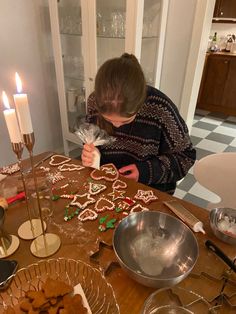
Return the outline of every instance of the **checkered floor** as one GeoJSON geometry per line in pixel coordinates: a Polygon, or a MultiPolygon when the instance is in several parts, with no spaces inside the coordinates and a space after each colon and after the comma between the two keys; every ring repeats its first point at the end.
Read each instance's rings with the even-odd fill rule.
{"type": "MultiPolygon", "coordinates": [[[[198,160],[212,153],[225,152],[236,152],[236,117],[230,116],[226,116],[220,113],[212,113],[201,110],[196,110],[193,125],[191,132],[191,140],[197,151],[197,158],[198,160]]],[[[175,196],[195,204],[206,209],[208,203],[211,202],[216,203],[220,201],[219,197],[215,194],[206,189],[197,182],[196,181],[193,175],[193,169],[192,167],[184,179],[179,182],[176,189],[175,196]]]]}

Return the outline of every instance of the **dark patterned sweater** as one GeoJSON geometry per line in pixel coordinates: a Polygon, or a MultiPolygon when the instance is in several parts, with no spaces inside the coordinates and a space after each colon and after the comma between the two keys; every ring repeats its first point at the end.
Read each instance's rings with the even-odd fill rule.
{"type": "MultiPolygon", "coordinates": [[[[185,176],[192,165],[193,165],[196,158],[196,152],[191,143],[186,125],[179,113],[177,108],[169,98],[160,91],[152,87],[148,86],[146,99],[143,105],[138,112],[134,120],[130,123],[117,128],[113,127],[114,133],[116,141],[110,145],[98,147],[101,153],[101,164],[109,163],[113,163],[118,169],[129,164],[136,164],[139,171],[139,182],[146,184],[163,191],[169,192],[173,192],[176,186],[176,182],[185,176]]],[[[91,123],[96,123],[97,112],[94,107],[95,99],[94,94],[91,94],[88,99],[88,108],[87,121],[91,123]]]]}

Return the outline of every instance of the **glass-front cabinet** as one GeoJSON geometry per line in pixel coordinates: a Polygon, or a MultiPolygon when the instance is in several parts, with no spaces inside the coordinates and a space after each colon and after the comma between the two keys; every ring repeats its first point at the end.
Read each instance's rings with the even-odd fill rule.
{"type": "Polygon", "coordinates": [[[168,0],[49,0],[49,6],[52,38],[54,54],[60,110],[65,154],[69,155],[70,152],[79,142],[74,133],[80,124],[85,119],[86,111],[86,99],[93,90],[95,77],[98,67],[108,59],[115,57],[119,57],[123,52],[133,53],[139,59],[145,74],[148,84],[159,87],[167,15],[168,7],[168,0]]]}

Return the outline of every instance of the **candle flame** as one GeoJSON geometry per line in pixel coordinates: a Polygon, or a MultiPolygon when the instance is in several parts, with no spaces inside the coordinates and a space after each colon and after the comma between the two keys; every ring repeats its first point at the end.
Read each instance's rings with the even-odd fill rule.
{"type": "Polygon", "coordinates": [[[18,93],[21,93],[22,91],[22,83],[20,77],[16,71],[15,76],[15,78],[17,90],[18,93]]]}
{"type": "Polygon", "coordinates": [[[10,109],[10,107],[7,95],[6,94],[4,90],[2,93],[2,98],[5,108],[10,109]]]}

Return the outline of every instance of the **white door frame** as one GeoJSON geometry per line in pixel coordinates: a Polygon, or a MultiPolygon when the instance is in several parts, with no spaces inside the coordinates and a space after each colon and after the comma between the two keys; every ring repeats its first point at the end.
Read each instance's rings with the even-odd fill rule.
{"type": "Polygon", "coordinates": [[[193,123],[193,119],[197,101],[198,93],[201,81],[205,58],[207,49],[208,41],[212,23],[213,11],[214,13],[215,0],[197,0],[195,16],[193,26],[192,37],[187,64],[184,83],[181,98],[180,108],[180,112],[182,116],[186,122],[188,127],[190,131],[193,123]]]}

